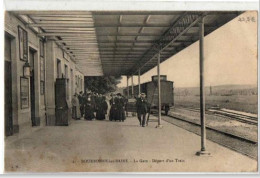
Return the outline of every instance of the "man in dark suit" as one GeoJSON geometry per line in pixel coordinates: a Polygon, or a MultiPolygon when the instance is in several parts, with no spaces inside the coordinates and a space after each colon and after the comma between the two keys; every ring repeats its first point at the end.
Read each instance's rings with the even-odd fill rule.
{"type": "Polygon", "coordinates": [[[115,99],[115,104],[117,109],[116,112],[116,120],[119,120],[120,122],[124,122],[125,118],[125,110],[124,103],[125,105],[124,100],[122,97],[121,93],[117,93],[117,97],[115,99]]]}
{"type": "Polygon", "coordinates": [[[78,96],[79,103],[80,105],[80,109],[81,117],[83,117],[84,111],[84,100],[83,93],[81,90],[78,96]]]}
{"type": "Polygon", "coordinates": [[[146,94],[145,93],[141,93],[140,97],[138,98],[137,99],[136,104],[137,112],[137,116],[140,123],[140,126],[145,127],[146,121],[146,117],[149,110],[149,105],[145,97],[146,97],[146,94]]]}

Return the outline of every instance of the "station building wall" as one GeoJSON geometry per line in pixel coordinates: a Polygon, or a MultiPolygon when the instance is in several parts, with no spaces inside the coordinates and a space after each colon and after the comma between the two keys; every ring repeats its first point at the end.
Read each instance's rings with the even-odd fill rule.
{"type": "Polygon", "coordinates": [[[35,105],[34,103],[35,111],[35,116],[40,122],[39,126],[52,125],[55,123],[55,82],[57,77],[63,77],[57,75],[57,60],[60,60],[61,69],[60,71],[65,78],[65,65],[67,66],[68,90],[68,100],[70,103],[73,93],[83,91],[83,87],[78,86],[75,79],[78,78],[84,78],[84,75],[76,68],[74,60],[73,62],[68,55],[64,59],[63,50],[53,41],[44,40],[44,69],[45,67],[44,76],[44,92],[41,93],[40,62],[40,40],[42,40],[37,34],[28,27],[24,25],[20,19],[10,12],[5,12],[5,39],[9,38],[10,43],[8,42],[10,49],[5,45],[5,51],[10,51],[10,55],[4,54],[11,57],[5,57],[5,61],[10,60],[11,69],[12,91],[11,98],[12,96],[12,115],[13,133],[24,134],[32,129],[31,111],[30,92],[31,92],[30,85],[30,77],[28,77],[29,83],[29,107],[25,108],[21,108],[20,80],[23,75],[23,68],[25,61],[20,60],[19,51],[19,47],[18,26],[22,27],[27,32],[28,38],[28,61],[31,65],[29,50],[33,51],[34,63],[33,67],[34,69],[34,81],[33,81],[35,88],[35,105]],[[51,122],[47,123],[49,117],[51,122]]]}

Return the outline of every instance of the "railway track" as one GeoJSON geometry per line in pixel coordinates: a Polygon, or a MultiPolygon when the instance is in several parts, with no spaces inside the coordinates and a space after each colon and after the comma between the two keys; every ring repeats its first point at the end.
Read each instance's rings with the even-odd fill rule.
{"type": "MultiPolygon", "coordinates": [[[[254,159],[257,159],[258,149],[258,143],[259,142],[252,140],[239,136],[229,133],[218,130],[210,127],[206,127],[207,133],[207,139],[217,143],[228,148],[254,159]]],[[[170,112],[168,116],[162,116],[162,119],[165,121],[175,125],[189,131],[198,135],[200,135],[200,124],[180,118],[181,117],[172,116],[170,112]]]]}
{"type": "MultiPolygon", "coordinates": [[[[245,123],[254,125],[258,125],[258,120],[257,115],[249,114],[244,114],[238,111],[231,110],[227,109],[218,109],[210,108],[205,111],[208,114],[213,114],[222,117],[228,118],[239,121],[245,123]]],[[[187,110],[195,112],[199,112],[200,110],[199,108],[185,107],[176,107],[178,108],[187,110]]]]}

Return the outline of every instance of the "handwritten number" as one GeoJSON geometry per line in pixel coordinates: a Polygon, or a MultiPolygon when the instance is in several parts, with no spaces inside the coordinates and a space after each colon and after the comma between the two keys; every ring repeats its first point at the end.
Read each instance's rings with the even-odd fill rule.
{"type": "Polygon", "coordinates": [[[255,17],[251,17],[250,16],[246,17],[239,17],[238,20],[240,22],[247,22],[245,23],[250,22],[256,22],[255,17]]]}

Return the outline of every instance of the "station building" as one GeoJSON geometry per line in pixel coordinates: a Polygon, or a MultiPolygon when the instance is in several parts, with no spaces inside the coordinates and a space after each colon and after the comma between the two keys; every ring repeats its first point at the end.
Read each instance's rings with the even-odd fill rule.
{"type": "Polygon", "coordinates": [[[23,20],[18,18],[11,13],[7,12],[5,14],[5,25],[4,29],[5,33],[5,39],[4,43],[5,49],[4,53],[5,73],[5,135],[7,136],[12,135],[17,133],[24,134],[34,126],[40,127],[55,124],[55,84],[56,78],[66,78],[68,86],[67,99],[70,103],[72,97],[75,92],[79,93],[79,92],[84,90],[84,75],[76,66],[71,56],[54,41],[39,37],[36,32],[26,26],[23,20]],[[29,63],[30,69],[30,75],[26,77],[26,68],[29,63]],[[24,35],[27,36],[27,40],[23,40],[24,38],[18,38],[24,35]]]}

